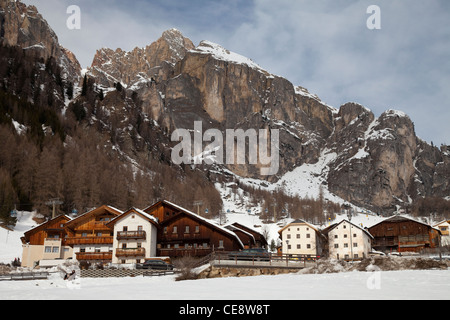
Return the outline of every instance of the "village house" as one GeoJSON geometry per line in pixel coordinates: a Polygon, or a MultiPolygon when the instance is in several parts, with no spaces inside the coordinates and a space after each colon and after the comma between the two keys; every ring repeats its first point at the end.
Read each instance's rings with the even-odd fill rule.
{"type": "Polygon", "coordinates": [[[433,226],[441,231],[441,246],[450,246],[450,220],[444,220],[433,226]]]}
{"type": "Polygon", "coordinates": [[[87,261],[91,263],[107,263],[112,261],[113,241],[113,231],[106,224],[124,212],[107,205],[103,205],[80,216],[66,223],[65,228],[67,235],[66,244],[73,248],[73,259],[80,261],[87,261]]]}
{"type": "Polygon", "coordinates": [[[157,219],[141,210],[132,208],[108,222],[106,226],[114,230],[113,241],[113,245],[112,264],[119,264],[142,263],[146,261],[145,260],[156,256],[157,240],[157,236],[159,224],[157,219]]]}
{"type": "Polygon", "coordinates": [[[367,258],[372,250],[372,243],[373,237],[367,230],[363,229],[347,220],[344,220],[339,223],[331,225],[322,231],[328,237],[328,257],[333,259],[342,260],[355,260],[367,258]]]}
{"type": "Polygon", "coordinates": [[[373,235],[374,239],[373,248],[378,251],[387,252],[419,252],[426,248],[436,248],[440,246],[440,239],[441,231],[438,229],[424,223],[402,216],[394,216],[383,221],[369,228],[369,232],[373,235]]]}
{"type": "Polygon", "coordinates": [[[310,257],[318,257],[322,255],[322,253],[324,238],[320,231],[317,227],[302,220],[298,219],[287,225],[279,231],[280,236],[282,240],[282,254],[291,256],[296,255],[300,255],[310,257]]]}
{"type": "Polygon", "coordinates": [[[110,263],[123,264],[142,263],[147,259],[155,257],[167,257],[174,258],[186,256],[199,257],[205,256],[215,251],[237,251],[249,247],[257,247],[268,244],[263,236],[257,232],[241,225],[235,225],[228,229],[168,201],[160,201],[144,210],[132,208],[125,212],[106,205],[96,208],[73,219],[67,216],[60,216],[26,232],[23,238],[23,265],[33,267],[44,260],[63,262],[67,259],[105,264],[110,263]]]}
{"type": "Polygon", "coordinates": [[[42,224],[24,233],[24,237],[21,238],[23,246],[22,259],[22,266],[32,268],[36,267],[37,265],[46,266],[53,266],[63,262],[64,260],[72,257],[73,252],[72,248],[67,243],[66,233],[64,227],[67,222],[71,221],[71,218],[65,215],[61,215],[42,224]]]}
{"type": "Polygon", "coordinates": [[[160,201],[143,210],[157,219],[159,223],[157,247],[157,256],[171,257],[172,258],[186,256],[200,257],[205,256],[215,251],[234,251],[244,249],[244,245],[239,238],[234,232],[227,229],[186,209],[167,201],[160,201]]]}

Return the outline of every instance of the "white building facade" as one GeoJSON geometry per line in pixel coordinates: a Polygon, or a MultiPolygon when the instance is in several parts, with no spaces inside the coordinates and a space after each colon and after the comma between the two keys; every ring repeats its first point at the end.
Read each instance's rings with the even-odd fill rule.
{"type": "Polygon", "coordinates": [[[113,249],[112,260],[112,264],[122,264],[143,263],[145,260],[156,256],[157,240],[157,227],[158,223],[156,218],[136,208],[132,208],[126,212],[111,221],[108,225],[113,225],[114,229],[113,249]]]}
{"type": "Polygon", "coordinates": [[[369,256],[369,254],[372,250],[372,242],[373,238],[368,231],[361,228],[347,220],[344,220],[339,223],[328,228],[328,241],[329,257],[338,260],[344,260],[363,259],[369,256]]]}
{"type": "Polygon", "coordinates": [[[296,220],[289,224],[279,231],[282,241],[282,255],[299,255],[311,257],[317,257],[322,255],[323,238],[318,228],[302,220],[296,220]]]}

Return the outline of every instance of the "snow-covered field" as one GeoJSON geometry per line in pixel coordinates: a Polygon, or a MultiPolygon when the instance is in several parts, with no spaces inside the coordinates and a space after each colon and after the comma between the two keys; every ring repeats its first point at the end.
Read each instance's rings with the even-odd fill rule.
{"type": "Polygon", "coordinates": [[[358,272],[327,274],[295,274],[272,276],[263,276],[243,278],[226,278],[175,282],[174,276],[146,278],[142,277],[97,279],[86,278],[78,279],[75,284],[66,282],[60,278],[59,274],[54,274],[49,280],[17,282],[0,282],[0,300],[35,300],[76,300],[80,299],[87,300],[199,300],[263,300],[359,300],[394,300],[446,300],[450,298],[450,270],[429,270],[427,271],[393,271],[376,273],[368,272],[358,272]]]}

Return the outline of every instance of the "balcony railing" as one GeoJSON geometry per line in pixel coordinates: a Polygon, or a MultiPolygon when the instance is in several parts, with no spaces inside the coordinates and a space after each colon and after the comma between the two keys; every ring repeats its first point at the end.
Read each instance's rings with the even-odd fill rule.
{"type": "Polygon", "coordinates": [[[136,239],[140,239],[145,240],[146,238],[146,232],[144,231],[120,231],[118,232],[117,233],[117,240],[136,239]]]}
{"type": "Polygon", "coordinates": [[[145,248],[119,248],[121,249],[116,249],[116,257],[120,257],[139,256],[145,256],[145,248]]]}
{"type": "Polygon", "coordinates": [[[195,249],[193,248],[177,248],[169,249],[165,248],[157,249],[158,256],[179,257],[189,256],[196,257],[201,257],[205,256],[209,254],[213,251],[211,247],[206,248],[202,248],[200,247],[195,249]]]}
{"type": "Polygon", "coordinates": [[[113,244],[113,237],[110,236],[106,237],[102,237],[91,236],[87,237],[80,237],[66,238],[64,242],[68,245],[78,245],[97,244],[113,244]]]}
{"type": "Polygon", "coordinates": [[[76,259],[80,261],[83,260],[101,260],[103,261],[108,260],[108,261],[112,260],[112,252],[78,252],[80,253],[76,253],[76,259]]]}

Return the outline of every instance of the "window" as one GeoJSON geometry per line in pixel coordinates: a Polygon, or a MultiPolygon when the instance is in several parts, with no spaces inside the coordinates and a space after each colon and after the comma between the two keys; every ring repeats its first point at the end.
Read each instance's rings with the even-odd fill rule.
{"type": "Polygon", "coordinates": [[[307,249],[311,249],[311,244],[307,244],[307,249]]]}
{"type": "Polygon", "coordinates": [[[357,236],[357,234],[353,234],[353,237],[356,238],[357,236]]]}
{"type": "Polygon", "coordinates": [[[339,244],[334,244],[334,248],[337,249],[339,248],[339,244]]]}
{"type": "Polygon", "coordinates": [[[46,246],[45,249],[45,253],[51,253],[52,249],[52,247],[48,246],[46,246]]]}
{"type": "Polygon", "coordinates": [[[142,248],[142,243],[137,243],[137,248],[142,248]]]}
{"type": "Polygon", "coordinates": [[[291,239],[291,235],[289,233],[287,236],[287,239],[291,239]]]}
{"type": "Polygon", "coordinates": [[[219,248],[224,248],[224,241],[223,240],[219,240],[219,248]]]}
{"type": "Polygon", "coordinates": [[[122,243],[122,249],[126,249],[127,248],[127,244],[126,243],[122,243]]]}
{"type": "Polygon", "coordinates": [[[167,234],[168,228],[166,227],[164,227],[164,234],[167,234]]]}
{"type": "Polygon", "coordinates": [[[291,245],[288,245],[287,249],[288,248],[289,251],[291,249],[291,245]]]}
{"type": "Polygon", "coordinates": [[[347,238],[348,237],[347,234],[344,234],[344,238],[347,238]]]}
{"type": "Polygon", "coordinates": [[[173,234],[174,234],[178,233],[177,226],[174,226],[173,229],[173,234]]]}
{"type": "Polygon", "coordinates": [[[203,248],[206,249],[208,248],[208,243],[203,243],[203,248]]]}
{"type": "Polygon", "coordinates": [[[306,236],[307,239],[308,237],[308,239],[312,236],[308,233],[306,236]]]}
{"type": "Polygon", "coordinates": [[[87,233],[85,232],[83,232],[82,235],[82,237],[87,237],[87,233]]]}
{"type": "Polygon", "coordinates": [[[348,243],[344,243],[344,248],[348,248],[348,243]]]}
{"type": "Polygon", "coordinates": [[[102,235],[102,232],[97,232],[96,236],[97,234],[97,237],[102,237],[103,233],[102,235]]]}
{"type": "Polygon", "coordinates": [[[297,249],[301,249],[301,245],[299,244],[297,244],[297,249]]]}
{"type": "Polygon", "coordinates": [[[197,225],[195,228],[195,233],[199,233],[200,231],[200,226],[197,225]]]}
{"type": "Polygon", "coordinates": [[[96,253],[100,253],[101,251],[101,249],[99,248],[95,248],[94,252],[96,253]]]}
{"type": "Polygon", "coordinates": [[[138,226],[138,231],[143,231],[143,226],[138,226]]]}
{"type": "Polygon", "coordinates": [[[356,247],[354,248],[358,247],[358,243],[353,243],[353,247],[356,247]]]}
{"type": "Polygon", "coordinates": [[[174,248],[177,249],[179,248],[179,244],[174,244],[174,248]]]}
{"type": "Polygon", "coordinates": [[[190,232],[190,227],[189,226],[185,226],[185,234],[191,233],[190,232]]]}
{"type": "Polygon", "coordinates": [[[128,231],[128,227],[127,226],[123,226],[123,232],[127,232],[128,231]]]}
{"type": "Polygon", "coordinates": [[[300,239],[300,234],[298,234],[296,235],[297,239],[300,239]]]}
{"type": "Polygon", "coordinates": [[[53,247],[52,249],[52,253],[59,253],[59,247],[53,247]]]}
{"type": "Polygon", "coordinates": [[[338,237],[337,233],[335,236],[334,234],[334,238],[337,239],[338,237]]]}

